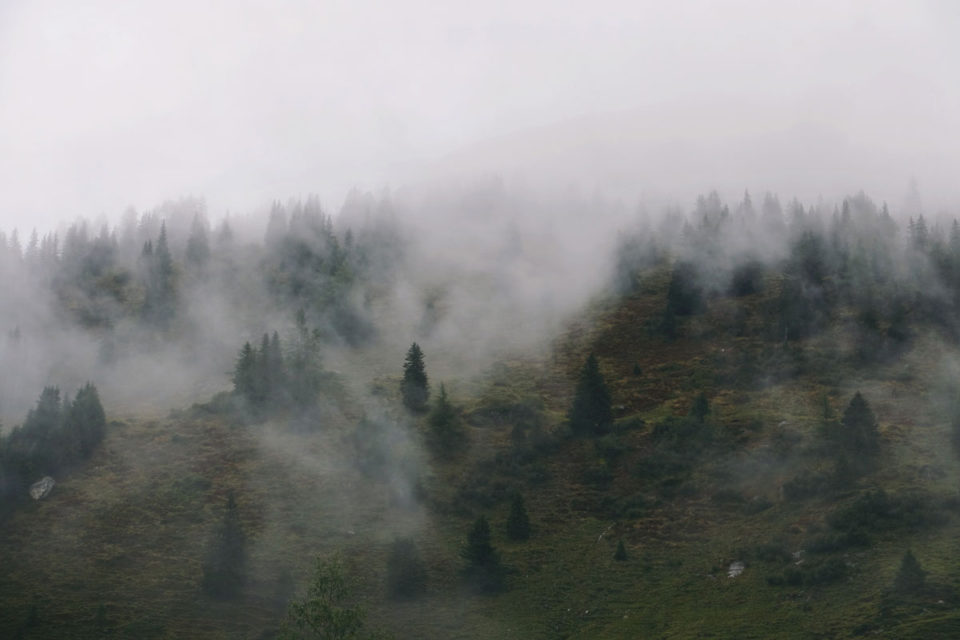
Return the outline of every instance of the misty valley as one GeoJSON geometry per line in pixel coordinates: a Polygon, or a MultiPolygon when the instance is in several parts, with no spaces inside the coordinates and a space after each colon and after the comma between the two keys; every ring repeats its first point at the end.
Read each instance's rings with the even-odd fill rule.
{"type": "Polygon", "coordinates": [[[834,201],[803,202],[768,193],[725,200],[714,191],[680,205],[631,207],[599,193],[537,190],[490,178],[453,186],[351,194],[334,214],[314,196],[213,219],[203,198],[184,198],[110,221],[78,219],[47,231],[3,230],[0,240],[0,638],[21,638],[916,638],[960,638],[960,465],[960,225],[953,214],[887,205],[862,192],[834,201]]]}

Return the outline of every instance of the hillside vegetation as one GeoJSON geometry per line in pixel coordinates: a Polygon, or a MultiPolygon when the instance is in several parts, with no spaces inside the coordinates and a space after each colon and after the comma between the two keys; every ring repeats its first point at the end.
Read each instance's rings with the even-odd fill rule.
{"type": "MultiPolygon", "coordinates": [[[[794,206],[785,214],[771,195],[755,213],[748,196],[733,212],[712,195],[700,199],[692,215],[622,236],[612,283],[570,318],[546,348],[500,352],[480,373],[457,376],[452,346],[421,327],[397,350],[377,315],[391,271],[357,256],[403,265],[387,243],[368,246],[322,225],[324,244],[342,259],[333,271],[305,247],[276,248],[256,267],[273,276],[264,290],[289,317],[237,336],[231,372],[219,374],[225,392],[151,417],[107,403],[102,443],[60,476],[49,498],[18,502],[0,526],[0,636],[31,638],[298,638],[293,614],[323,578],[343,577],[347,588],[334,605],[355,611],[364,629],[403,638],[843,638],[848,637],[947,638],[960,636],[960,570],[954,558],[960,509],[957,445],[960,423],[956,306],[960,296],[960,230],[945,231],[919,218],[901,232],[885,209],[858,195],[829,212],[794,206]]],[[[181,341],[185,313],[176,302],[149,304],[145,300],[92,330],[181,341]]],[[[426,298],[423,319],[442,323],[446,298],[426,298]]],[[[194,285],[184,277],[175,301],[194,285]]]]}

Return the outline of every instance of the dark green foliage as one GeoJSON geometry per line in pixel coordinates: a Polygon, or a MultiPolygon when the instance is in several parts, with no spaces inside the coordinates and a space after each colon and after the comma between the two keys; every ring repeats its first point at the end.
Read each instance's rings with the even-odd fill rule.
{"type": "Polygon", "coordinates": [[[690,416],[700,422],[704,422],[710,413],[710,408],[709,403],[704,393],[700,392],[695,398],[690,409],[690,416]]]}
{"type": "Polygon", "coordinates": [[[75,438],[79,446],[79,455],[84,458],[89,457],[95,448],[102,440],[105,434],[106,426],[106,417],[96,387],[90,383],[86,383],[78,392],[66,415],[65,430],[75,438]]]}
{"type": "Polygon", "coordinates": [[[610,395],[603,377],[599,369],[599,365],[595,355],[590,354],[581,371],[573,402],[568,414],[569,423],[573,432],[579,435],[599,435],[608,432],[613,423],[610,395]]]}
{"type": "Polygon", "coordinates": [[[615,561],[625,561],[628,559],[628,555],[622,539],[618,541],[618,544],[615,553],[613,557],[615,561]]]}
{"type": "Polygon", "coordinates": [[[508,538],[515,541],[521,541],[529,539],[531,532],[531,527],[529,518],[522,495],[518,492],[513,498],[509,514],[506,523],[506,533],[508,538]]]}
{"type": "Polygon", "coordinates": [[[671,278],[667,293],[667,309],[671,310],[676,316],[686,316],[698,313],[703,309],[702,289],[699,283],[699,277],[695,267],[692,263],[679,261],[674,265],[671,278]]]}
{"type": "Polygon", "coordinates": [[[710,423],[699,420],[691,416],[680,417],[676,416],[669,416],[655,426],[652,433],[654,440],[660,448],[673,449],[688,455],[698,452],[713,442],[714,438],[714,432],[710,423]]]}
{"type": "Polygon", "coordinates": [[[763,271],[764,271],[763,263],[758,260],[750,260],[746,262],[736,266],[733,271],[729,290],[731,295],[741,297],[755,294],[760,292],[762,288],[763,271]]]}
{"type": "Polygon", "coordinates": [[[448,399],[445,387],[442,383],[439,392],[428,419],[430,442],[435,451],[441,455],[449,455],[463,447],[466,437],[458,410],[448,399]]]}
{"type": "Polygon", "coordinates": [[[927,572],[923,570],[919,562],[912,553],[912,550],[907,550],[903,556],[897,573],[894,580],[893,587],[894,591],[903,594],[916,593],[923,589],[927,572]]]}
{"type": "Polygon", "coordinates": [[[209,545],[203,567],[202,589],[207,595],[222,599],[234,599],[239,597],[246,581],[246,538],[240,519],[234,494],[231,492],[228,496],[226,507],[223,517],[209,545]]]}
{"type": "Polygon", "coordinates": [[[879,449],[879,433],[876,418],[863,396],[858,391],[851,400],[841,420],[842,428],[837,431],[836,439],[842,448],[852,456],[874,455],[879,449]]]}
{"type": "Polygon", "coordinates": [[[427,410],[429,395],[429,383],[425,368],[423,353],[418,344],[414,342],[409,349],[406,356],[403,369],[403,378],[401,384],[401,392],[404,405],[411,411],[417,413],[422,413],[427,410]]]}
{"type": "Polygon", "coordinates": [[[311,405],[319,394],[323,373],[319,352],[319,337],[306,329],[304,316],[301,312],[297,317],[297,332],[289,354],[285,358],[278,333],[274,331],[271,336],[264,332],[259,349],[255,349],[249,342],[245,343],[238,356],[233,375],[234,393],[245,399],[250,407],[257,410],[277,409],[290,405],[303,408],[311,405]]]}
{"type": "Polygon", "coordinates": [[[387,573],[386,584],[388,596],[397,599],[413,598],[425,592],[427,579],[426,567],[414,542],[408,538],[397,538],[393,542],[387,564],[387,573]]]}
{"type": "Polygon", "coordinates": [[[882,531],[899,529],[920,530],[944,523],[945,516],[925,494],[917,492],[907,492],[891,495],[881,489],[864,492],[851,505],[836,510],[827,517],[827,522],[838,531],[851,532],[859,530],[872,531],[882,531]]]}
{"type": "Polygon", "coordinates": [[[294,640],[318,638],[327,640],[374,639],[382,636],[365,628],[366,614],[360,606],[354,603],[354,590],[348,579],[340,560],[326,561],[318,557],[315,565],[314,572],[305,597],[290,604],[280,637],[286,640],[294,640]]]}
{"type": "Polygon", "coordinates": [[[766,580],[768,585],[775,586],[814,586],[830,584],[844,579],[849,574],[849,567],[843,559],[838,557],[830,557],[823,560],[806,564],[801,567],[791,567],[785,570],[782,575],[768,576],[766,580]]]}
{"type": "Polygon", "coordinates": [[[468,534],[466,544],[461,551],[461,556],[467,564],[464,570],[464,576],[471,587],[482,593],[492,593],[502,590],[504,586],[504,570],[501,564],[500,555],[493,546],[491,540],[491,531],[486,517],[481,515],[476,521],[468,534]]]}
{"type": "Polygon", "coordinates": [[[106,417],[95,386],[88,383],[78,391],[72,403],[66,397],[61,403],[60,390],[55,387],[46,387],[41,393],[35,408],[30,411],[22,426],[14,428],[7,436],[0,438],[0,504],[9,508],[26,497],[28,487],[43,476],[59,474],[91,455],[105,436],[106,428],[106,417]]]}

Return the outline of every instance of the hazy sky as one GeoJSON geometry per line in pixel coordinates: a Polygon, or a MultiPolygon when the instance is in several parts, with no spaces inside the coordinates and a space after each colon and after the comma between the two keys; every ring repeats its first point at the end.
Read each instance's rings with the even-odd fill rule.
{"type": "Polygon", "coordinates": [[[261,1],[0,1],[0,227],[46,225],[76,216],[117,215],[129,204],[144,210],[171,196],[205,195],[214,216],[229,208],[243,212],[268,200],[316,192],[334,210],[348,188],[395,186],[460,150],[534,127],[610,113],[661,114],[655,128],[670,128],[669,113],[681,104],[686,111],[681,128],[697,125],[692,137],[718,126],[735,136],[813,124],[902,160],[902,191],[909,175],[918,175],[922,187],[952,193],[960,142],[960,3],[950,1],[798,1],[578,2],[487,0],[483,2],[261,1]]]}

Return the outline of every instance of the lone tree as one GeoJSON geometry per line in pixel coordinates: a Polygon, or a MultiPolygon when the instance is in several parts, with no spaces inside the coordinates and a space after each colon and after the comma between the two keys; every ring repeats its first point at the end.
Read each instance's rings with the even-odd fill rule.
{"type": "Polygon", "coordinates": [[[838,438],[840,445],[847,451],[854,454],[875,454],[879,448],[879,434],[876,417],[861,394],[857,391],[844,412],[841,422],[842,427],[839,431],[838,438]]]}
{"type": "Polygon", "coordinates": [[[416,546],[410,538],[396,538],[393,543],[387,563],[387,591],[391,598],[399,599],[416,597],[425,591],[427,577],[425,565],[416,546]]]}
{"type": "Polygon", "coordinates": [[[204,592],[216,598],[231,599],[238,597],[246,579],[245,562],[246,556],[245,539],[234,495],[231,491],[228,497],[225,513],[208,550],[203,566],[203,576],[202,587],[204,592]]]}
{"type": "Polygon", "coordinates": [[[500,556],[491,543],[491,531],[486,517],[481,515],[475,522],[467,538],[467,543],[461,552],[461,556],[467,563],[464,572],[465,577],[474,588],[483,593],[491,593],[499,591],[503,588],[503,569],[500,562],[500,556]]]}
{"type": "Polygon", "coordinates": [[[593,435],[606,433],[610,428],[613,422],[610,395],[599,369],[598,362],[594,354],[590,354],[581,371],[574,398],[568,417],[572,431],[577,434],[593,435]]]}
{"type": "Polygon", "coordinates": [[[903,557],[893,585],[894,591],[901,593],[915,593],[923,588],[927,572],[923,570],[920,564],[913,554],[911,550],[908,550],[903,557]]]}
{"type": "Polygon", "coordinates": [[[423,352],[415,341],[408,350],[404,364],[404,372],[401,387],[401,391],[404,405],[413,412],[422,413],[427,410],[429,395],[429,385],[424,363],[423,352]]]}
{"type": "Polygon", "coordinates": [[[353,585],[349,581],[340,560],[336,559],[328,561],[318,557],[315,565],[313,577],[305,598],[291,602],[280,636],[284,640],[321,638],[327,640],[369,639],[384,638],[381,634],[368,630],[365,626],[365,612],[360,606],[351,603],[354,597],[353,585]]]}
{"type": "Polygon", "coordinates": [[[622,538],[618,543],[614,556],[614,560],[619,561],[625,561],[629,558],[624,544],[622,538]]]}
{"type": "Polygon", "coordinates": [[[529,539],[531,531],[529,518],[522,495],[517,492],[512,500],[510,512],[506,524],[506,532],[509,539],[516,541],[520,541],[529,539]]]}

